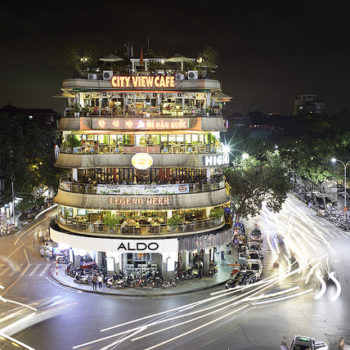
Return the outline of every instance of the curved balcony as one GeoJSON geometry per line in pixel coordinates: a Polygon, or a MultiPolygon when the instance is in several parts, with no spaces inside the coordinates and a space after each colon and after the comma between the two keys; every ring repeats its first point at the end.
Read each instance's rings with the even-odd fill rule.
{"type": "Polygon", "coordinates": [[[119,108],[106,108],[100,109],[82,110],[79,112],[74,112],[74,110],[69,108],[64,109],[63,118],[91,117],[113,117],[126,118],[130,117],[134,118],[141,117],[156,117],[161,118],[184,117],[222,117],[222,111],[218,108],[203,109],[197,108],[179,108],[169,109],[158,107],[148,107],[144,108],[140,108],[136,109],[130,108],[128,110],[124,110],[119,108]]]}
{"type": "Polygon", "coordinates": [[[61,146],[60,152],[64,153],[85,154],[126,154],[147,153],[152,154],[156,153],[169,154],[177,154],[181,153],[192,154],[223,153],[223,146],[202,145],[174,144],[168,144],[152,146],[117,146],[105,145],[97,143],[93,145],[87,145],[83,147],[76,147],[72,148],[61,146]]]}
{"type": "Polygon", "coordinates": [[[83,234],[106,237],[117,236],[170,236],[177,236],[195,234],[221,228],[225,225],[224,217],[215,219],[199,220],[182,223],[178,225],[170,226],[166,224],[162,224],[129,226],[117,225],[107,226],[102,223],[89,223],[63,217],[58,214],[57,219],[58,226],[63,229],[74,233],[83,234]]]}
{"type": "Polygon", "coordinates": [[[204,118],[197,116],[185,116],[181,117],[167,116],[163,116],[165,115],[148,117],[136,115],[134,117],[126,116],[122,119],[120,115],[104,116],[92,116],[68,117],[59,119],[58,129],[62,130],[71,131],[100,130],[110,130],[122,132],[127,132],[131,130],[136,131],[151,131],[157,132],[166,130],[181,131],[188,132],[192,130],[197,131],[211,132],[212,131],[220,131],[225,132],[226,130],[224,121],[222,117],[207,116],[204,118]]]}
{"type": "Polygon", "coordinates": [[[126,210],[179,210],[199,208],[213,207],[228,203],[230,199],[227,193],[226,188],[222,188],[215,191],[195,193],[154,195],[156,194],[133,195],[117,194],[88,194],[71,192],[59,189],[54,201],[58,204],[70,207],[97,210],[117,210],[121,211],[126,210]]]}
{"type": "Polygon", "coordinates": [[[144,194],[145,191],[149,191],[150,194],[172,194],[181,193],[176,187],[181,187],[186,188],[186,193],[192,193],[209,192],[225,188],[225,182],[221,181],[216,183],[206,183],[202,184],[198,183],[193,183],[174,185],[127,185],[90,184],[73,182],[65,181],[60,181],[59,188],[62,190],[76,193],[89,194],[105,194],[109,187],[110,194],[140,195],[144,194]],[[174,187],[174,192],[168,192],[173,190],[170,188],[170,186],[174,187]]]}
{"type": "MultiPolygon", "coordinates": [[[[200,153],[154,153],[148,152],[152,157],[153,161],[152,168],[159,168],[183,167],[200,168],[216,168],[229,165],[229,153],[223,153],[206,154],[200,153]]],[[[131,158],[133,157],[133,153],[128,154],[104,153],[100,154],[90,153],[77,153],[73,154],[69,153],[60,153],[55,164],[56,167],[67,168],[96,168],[105,167],[130,168],[132,167],[131,158]]],[[[136,149],[134,147],[133,151],[137,153],[141,152],[140,148],[136,149]]]]}

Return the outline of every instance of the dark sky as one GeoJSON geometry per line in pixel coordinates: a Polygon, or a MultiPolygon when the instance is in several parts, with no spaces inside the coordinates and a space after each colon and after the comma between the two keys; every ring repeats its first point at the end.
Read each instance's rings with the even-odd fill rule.
{"type": "Polygon", "coordinates": [[[224,92],[234,97],[228,111],[241,112],[250,105],[264,106],[266,112],[280,112],[291,113],[295,95],[301,93],[314,93],[326,99],[328,111],[332,114],[350,106],[349,90],[350,84],[350,39],[349,14],[345,1],[316,1],[312,0],[271,2],[267,1],[172,1],[108,1],[100,0],[92,3],[79,1],[49,1],[39,5],[29,1],[9,3],[1,8],[1,45],[0,106],[10,103],[19,107],[42,107],[53,108],[60,112],[64,101],[51,97],[60,92],[62,79],[71,77],[72,71],[66,64],[64,56],[66,46],[71,43],[84,46],[94,45],[101,58],[130,40],[134,43],[135,53],[139,53],[140,45],[147,46],[147,37],[150,37],[150,47],[156,52],[168,57],[178,52],[193,58],[207,45],[213,46],[219,53],[220,57],[217,75],[222,82],[224,92]]]}

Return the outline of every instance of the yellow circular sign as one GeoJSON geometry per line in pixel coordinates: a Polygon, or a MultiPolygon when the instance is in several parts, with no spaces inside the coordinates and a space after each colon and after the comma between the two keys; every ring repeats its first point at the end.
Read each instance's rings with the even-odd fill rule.
{"type": "Polygon", "coordinates": [[[143,170],[147,169],[151,167],[153,163],[153,159],[149,154],[145,153],[137,153],[132,157],[131,162],[132,164],[136,169],[143,170]]]}

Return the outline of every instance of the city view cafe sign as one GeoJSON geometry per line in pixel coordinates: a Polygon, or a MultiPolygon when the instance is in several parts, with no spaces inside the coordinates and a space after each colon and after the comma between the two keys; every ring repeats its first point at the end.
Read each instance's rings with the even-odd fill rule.
{"type": "Polygon", "coordinates": [[[175,76],[160,76],[162,75],[154,76],[118,76],[116,75],[112,77],[111,82],[112,87],[117,88],[175,88],[175,76]]]}

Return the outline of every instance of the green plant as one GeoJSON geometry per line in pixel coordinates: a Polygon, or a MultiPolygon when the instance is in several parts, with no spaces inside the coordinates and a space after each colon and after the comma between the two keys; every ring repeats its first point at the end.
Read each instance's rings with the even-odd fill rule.
{"type": "Polygon", "coordinates": [[[168,225],[171,226],[175,226],[181,224],[182,220],[182,217],[178,215],[174,216],[168,219],[168,225]]]}
{"type": "Polygon", "coordinates": [[[80,107],[76,102],[73,107],[74,113],[79,113],[81,111],[80,107]]]}
{"type": "Polygon", "coordinates": [[[68,135],[67,139],[67,143],[68,147],[72,148],[77,147],[81,146],[80,145],[80,141],[76,135],[72,134],[68,135]]]}
{"type": "Polygon", "coordinates": [[[217,219],[221,218],[224,214],[224,210],[221,208],[213,208],[210,212],[210,218],[213,219],[217,219]]]}

